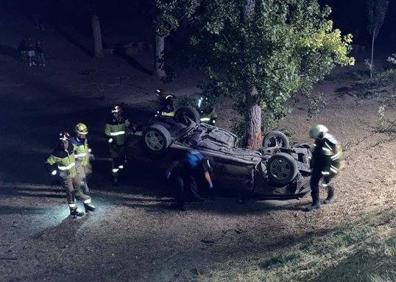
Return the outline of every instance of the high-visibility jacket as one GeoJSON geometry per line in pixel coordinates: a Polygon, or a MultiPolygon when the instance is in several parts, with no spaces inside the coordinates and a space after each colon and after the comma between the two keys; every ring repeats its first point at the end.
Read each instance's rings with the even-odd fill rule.
{"type": "Polygon", "coordinates": [[[322,139],[316,139],[314,147],[311,162],[311,166],[314,171],[320,171],[323,176],[333,176],[337,174],[340,170],[343,158],[343,154],[341,145],[338,142],[335,137],[330,134],[326,134],[322,139]]]}
{"type": "Polygon", "coordinates": [[[213,125],[215,125],[217,118],[217,114],[214,109],[211,112],[207,113],[201,113],[201,116],[200,121],[206,123],[213,125]]]}
{"type": "Polygon", "coordinates": [[[126,135],[130,124],[129,120],[125,118],[121,118],[120,120],[115,119],[114,117],[110,117],[106,123],[105,128],[105,132],[106,136],[110,139],[111,137],[114,141],[113,140],[112,144],[120,145],[124,145],[126,142],[126,135]]]}
{"type": "Polygon", "coordinates": [[[48,158],[46,162],[47,169],[51,171],[56,171],[56,175],[58,175],[63,178],[74,178],[77,174],[75,165],[76,163],[75,157],[72,146],[69,146],[67,150],[65,150],[62,148],[58,148],[53,151],[48,158]]]}
{"type": "Polygon", "coordinates": [[[70,142],[73,147],[73,151],[78,165],[87,166],[89,165],[90,161],[90,154],[91,150],[88,145],[88,142],[86,138],[83,139],[76,136],[70,139],[70,142]]]}

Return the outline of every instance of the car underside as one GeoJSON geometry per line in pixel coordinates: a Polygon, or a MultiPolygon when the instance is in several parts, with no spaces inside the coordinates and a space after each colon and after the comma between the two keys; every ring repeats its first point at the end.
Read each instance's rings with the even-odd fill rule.
{"type": "Polygon", "coordinates": [[[311,152],[309,146],[305,144],[295,144],[290,146],[287,138],[282,132],[272,132],[264,138],[263,147],[257,151],[238,147],[238,139],[236,135],[226,130],[211,125],[189,120],[188,124],[179,122],[172,119],[153,120],[147,125],[143,125],[141,131],[131,137],[128,146],[128,156],[136,163],[165,171],[170,164],[174,161],[180,160],[187,150],[197,150],[210,162],[217,191],[229,194],[238,193],[242,190],[261,198],[300,198],[310,191],[309,185],[310,171],[309,161],[311,156],[311,152]]]}

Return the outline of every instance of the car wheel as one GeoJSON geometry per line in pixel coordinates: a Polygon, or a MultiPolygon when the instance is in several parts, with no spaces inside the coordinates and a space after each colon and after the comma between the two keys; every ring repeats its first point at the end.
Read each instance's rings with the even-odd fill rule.
{"type": "Polygon", "coordinates": [[[175,116],[174,117],[175,121],[181,123],[185,125],[189,125],[191,122],[192,121],[199,124],[200,122],[200,115],[196,109],[191,107],[181,107],[175,112],[175,116]]]}
{"type": "Polygon", "coordinates": [[[271,131],[264,136],[263,142],[262,144],[264,148],[276,147],[283,148],[288,148],[289,146],[289,140],[287,136],[282,132],[278,131],[271,131]]]}
{"type": "Polygon", "coordinates": [[[171,143],[171,136],[168,130],[163,126],[158,124],[155,124],[151,126],[144,130],[142,137],[143,137],[143,143],[146,150],[151,153],[156,154],[160,154],[164,152],[169,146],[171,143]]]}
{"type": "Polygon", "coordinates": [[[289,184],[296,176],[298,172],[297,164],[293,157],[286,153],[277,153],[270,157],[267,163],[267,168],[268,176],[271,181],[276,184],[283,185],[289,184]]]}

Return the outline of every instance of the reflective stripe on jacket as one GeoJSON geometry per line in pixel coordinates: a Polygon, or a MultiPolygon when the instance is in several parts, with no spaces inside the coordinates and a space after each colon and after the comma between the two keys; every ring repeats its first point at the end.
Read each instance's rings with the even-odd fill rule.
{"type": "Polygon", "coordinates": [[[120,121],[115,120],[117,119],[112,118],[107,121],[107,122],[105,126],[105,133],[107,137],[112,138],[113,138],[115,144],[120,145],[124,145],[126,142],[126,136],[128,128],[130,124],[128,120],[129,119],[123,119],[120,121]]]}
{"type": "Polygon", "coordinates": [[[49,157],[47,159],[46,163],[49,167],[53,169],[57,169],[59,171],[59,175],[63,178],[74,178],[76,175],[76,171],[75,162],[76,162],[74,153],[73,152],[72,146],[70,146],[68,150],[57,149],[53,151],[49,157]]]}
{"type": "Polygon", "coordinates": [[[90,157],[90,152],[87,139],[80,139],[77,137],[72,137],[70,141],[73,147],[73,151],[78,165],[86,166],[89,165],[90,157]]]}
{"type": "Polygon", "coordinates": [[[343,157],[342,147],[332,135],[326,134],[323,139],[316,140],[312,155],[311,166],[313,170],[320,171],[323,176],[333,175],[337,174],[340,168],[343,157]]]}

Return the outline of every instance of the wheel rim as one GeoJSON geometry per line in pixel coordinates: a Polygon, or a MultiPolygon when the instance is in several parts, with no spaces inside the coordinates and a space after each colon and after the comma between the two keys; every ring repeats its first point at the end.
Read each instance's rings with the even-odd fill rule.
{"type": "Polygon", "coordinates": [[[287,161],[286,160],[281,158],[278,158],[271,162],[270,167],[270,171],[274,178],[280,181],[283,181],[288,180],[289,176],[290,177],[292,170],[291,164],[287,161]]]}
{"type": "Polygon", "coordinates": [[[155,151],[159,151],[163,149],[165,145],[165,140],[163,136],[159,132],[155,131],[148,131],[145,136],[145,143],[149,149],[155,151]]]}

